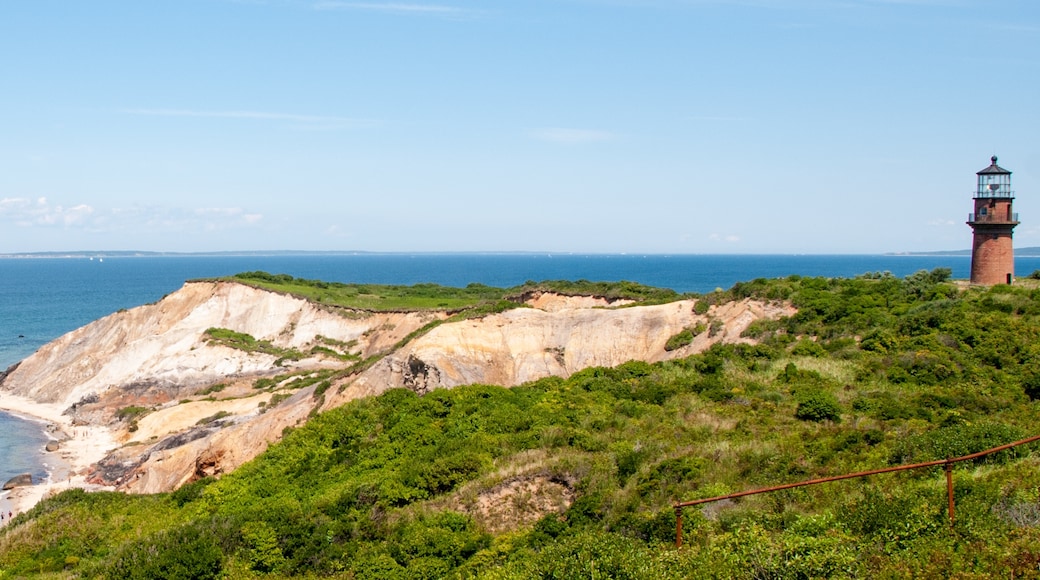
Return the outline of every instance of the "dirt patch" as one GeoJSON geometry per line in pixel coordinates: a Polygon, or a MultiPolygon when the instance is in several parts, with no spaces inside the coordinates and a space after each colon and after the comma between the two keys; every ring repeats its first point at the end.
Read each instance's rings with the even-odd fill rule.
{"type": "Polygon", "coordinates": [[[460,501],[459,509],[469,514],[479,525],[492,534],[496,534],[534,524],[545,515],[553,513],[562,513],[574,502],[575,492],[568,483],[546,475],[534,475],[511,478],[490,489],[481,492],[474,498],[467,501],[460,501]]]}

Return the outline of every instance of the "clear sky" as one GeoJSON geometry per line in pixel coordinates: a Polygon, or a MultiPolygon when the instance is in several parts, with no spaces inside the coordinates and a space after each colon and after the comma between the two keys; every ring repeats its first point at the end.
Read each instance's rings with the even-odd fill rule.
{"type": "Polygon", "coordinates": [[[83,250],[219,251],[242,250],[507,251],[674,253],[867,253],[968,248],[975,174],[995,155],[1011,172],[1021,224],[1015,232],[1015,246],[1040,246],[1040,0],[18,0],[0,5],[0,253],[83,250]]]}

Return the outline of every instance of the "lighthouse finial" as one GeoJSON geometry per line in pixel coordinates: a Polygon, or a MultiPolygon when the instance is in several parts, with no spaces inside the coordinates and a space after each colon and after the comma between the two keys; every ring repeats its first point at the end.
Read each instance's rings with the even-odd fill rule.
{"type": "Polygon", "coordinates": [[[997,159],[998,159],[996,155],[995,155],[991,157],[991,161],[993,165],[997,165],[997,159]]]}

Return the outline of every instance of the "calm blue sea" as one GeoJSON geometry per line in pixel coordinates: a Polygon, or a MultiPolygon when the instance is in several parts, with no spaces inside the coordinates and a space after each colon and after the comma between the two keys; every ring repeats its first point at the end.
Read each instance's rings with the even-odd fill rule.
{"type": "MultiPolygon", "coordinates": [[[[956,279],[969,276],[970,258],[955,256],[815,255],[673,255],[487,254],[419,254],[360,254],[251,256],[106,257],[102,260],[82,258],[0,258],[0,369],[7,368],[58,336],[118,310],[153,302],[181,287],[186,280],[234,274],[254,270],[289,274],[295,277],[352,283],[407,284],[430,282],[453,287],[477,283],[509,288],[530,281],[555,280],[630,281],[687,292],[707,292],[759,277],[772,278],[797,274],[807,276],[850,277],[869,272],[889,271],[902,277],[922,269],[950,267],[956,279]]],[[[41,473],[39,451],[45,441],[39,425],[0,413],[0,481],[21,472],[41,473]]],[[[1040,268],[1040,258],[1017,258],[1016,272],[1023,276],[1040,268]]]]}

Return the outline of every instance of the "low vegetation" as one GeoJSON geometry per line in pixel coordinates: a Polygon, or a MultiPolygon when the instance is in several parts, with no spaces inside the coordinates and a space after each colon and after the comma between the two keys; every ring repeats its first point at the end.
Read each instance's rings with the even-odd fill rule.
{"type": "Polygon", "coordinates": [[[135,420],[152,411],[150,408],[138,406],[128,406],[118,409],[114,414],[115,418],[122,421],[128,421],[135,420]]]}
{"type": "Polygon", "coordinates": [[[204,333],[209,343],[228,347],[250,353],[258,353],[271,355],[277,357],[279,361],[290,360],[300,360],[304,356],[299,351],[275,346],[270,341],[259,340],[248,334],[222,328],[209,328],[204,333]]]}
{"type": "Polygon", "coordinates": [[[197,421],[196,425],[205,425],[213,423],[227,417],[231,416],[231,412],[223,411],[223,410],[211,415],[203,418],[197,421]]]}
{"type": "Polygon", "coordinates": [[[478,308],[467,316],[479,316],[519,306],[521,297],[534,292],[552,292],[565,295],[597,296],[612,300],[628,299],[644,304],[672,301],[680,296],[672,290],[655,288],[632,282],[549,281],[539,282],[529,281],[520,286],[507,289],[497,288],[475,283],[462,288],[445,287],[436,284],[396,285],[354,284],[302,279],[285,274],[273,274],[257,271],[238,274],[228,279],[234,281],[277,292],[293,295],[322,304],[366,311],[413,311],[432,310],[457,312],[478,308]]]}
{"type": "Polygon", "coordinates": [[[901,278],[875,273],[852,279],[790,278],[746,282],[711,295],[712,304],[745,297],[790,301],[799,311],[787,319],[753,325],[746,334],[755,344],[717,345],[705,352],[664,363],[630,362],[615,368],[590,368],[566,378],[547,378],[510,389],[478,384],[419,396],[402,388],[323,413],[288,434],[260,457],[220,479],[203,478],[169,494],[145,496],[67,491],[20,515],[0,533],[0,577],[205,578],[682,578],[1037,578],[1040,559],[1040,455],[1032,444],[955,467],[956,519],[951,529],[946,511],[945,474],[939,469],[897,473],[760,495],[685,511],[684,548],[675,550],[675,503],[754,488],[971,453],[1035,434],[1040,393],[1040,291],[1031,286],[962,288],[948,281],[949,271],[938,270],[901,278]],[[506,509],[490,515],[474,506],[510,483],[546,481],[567,489],[569,500],[558,510],[544,510],[531,521],[520,516],[539,502],[536,486],[506,502],[506,509]]]}

